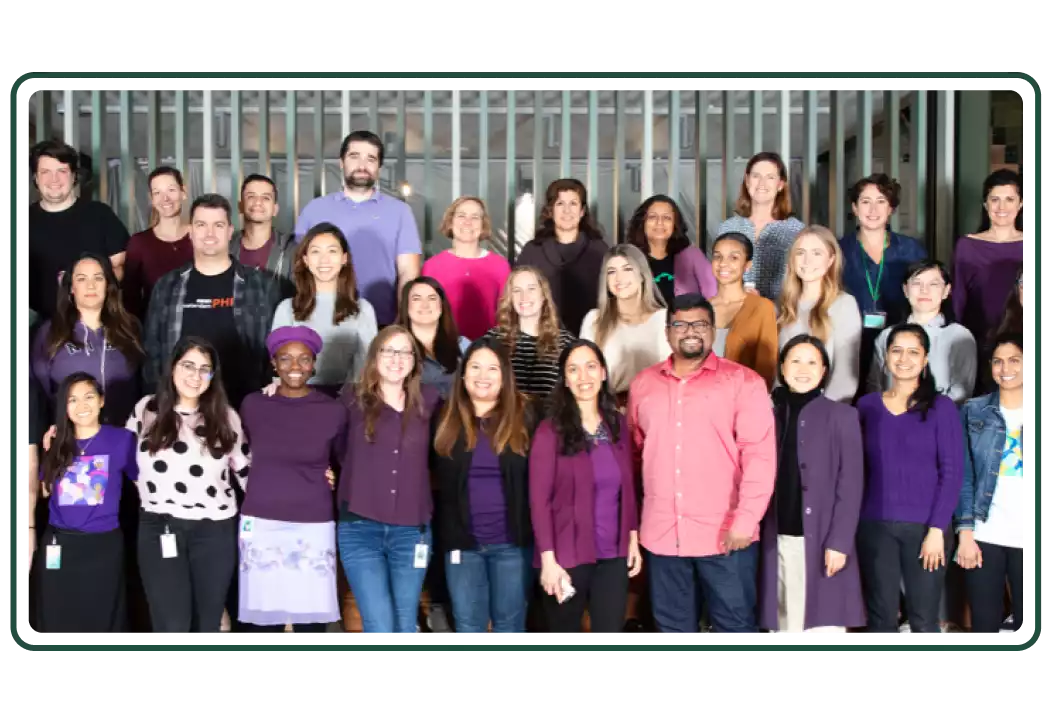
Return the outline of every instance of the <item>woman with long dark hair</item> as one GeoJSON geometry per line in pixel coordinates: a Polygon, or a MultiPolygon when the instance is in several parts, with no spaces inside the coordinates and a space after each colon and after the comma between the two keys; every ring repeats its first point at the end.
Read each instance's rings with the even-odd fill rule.
{"type": "Polygon", "coordinates": [[[1017,272],[1015,283],[1007,298],[1004,309],[1002,319],[996,331],[990,339],[992,342],[1000,335],[1011,333],[1023,334],[1023,311],[1024,290],[1023,265],[1017,272]]]}
{"type": "Polygon", "coordinates": [[[897,632],[901,579],[904,587],[911,632],[940,632],[939,617],[947,555],[945,538],[962,484],[964,450],[962,428],[954,402],[938,392],[928,362],[930,343],[925,329],[915,324],[902,324],[892,329],[886,342],[886,365],[893,381],[888,391],[863,395],[857,406],[863,433],[866,482],[857,539],[867,613],[867,625],[870,632],[897,632]]]}
{"type": "Polygon", "coordinates": [[[589,340],[576,340],[561,354],[559,383],[552,392],[548,418],[540,425],[534,437],[530,457],[530,506],[536,541],[534,565],[540,569],[540,582],[545,593],[542,604],[550,632],[581,632],[583,613],[588,609],[591,632],[621,632],[625,621],[630,579],[642,571],[631,441],[626,421],[609,386],[607,366],[600,348],[589,340]]]}
{"type": "Polygon", "coordinates": [[[118,513],[124,480],[136,480],[135,435],[124,428],[101,424],[100,413],[106,401],[101,383],[91,373],[74,372],[65,377],[58,390],[59,406],[55,415],[55,434],[41,464],[42,489],[49,500],[49,519],[35,559],[39,591],[36,628],[42,632],[121,632],[127,629],[123,538],[119,525],[118,513]]]}
{"type": "Polygon", "coordinates": [[[432,277],[420,276],[406,283],[402,290],[397,324],[410,330],[419,353],[423,359],[421,379],[422,384],[436,387],[442,397],[446,397],[463,352],[469,346],[469,341],[460,335],[449,300],[441,283],[432,277]]]}
{"type": "Polygon", "coordinates": [[[524,632],[530,577],[530,550],[533,538],[530,523],[528,465],[527,460],[531,422],[524,397],[515,390],[510,363],[499,341],[483,338],[470,345],[454,378],[450,396],[436,426],[431,463],[440,488],[436,517],[446,561],[446,575],[457,632],[486,632],[491,623],[494,632],[524,632]]]}
{"type": "Polygon", "coordinates": [[[822,396],[829,373],[829,361],[824,344],[816,337],[801,334],[787,342],[779,356],[779,386],[772,394],[779,448],[775,489],[761,526],[761,555],[758,594],[760,627],[779,632],[840,632],[866,624],[855,538],[863,492],[863,456],[857,409],[822,396]]]}
{"type": "Polygon", "coordinates": [[[219,357],[214,347],[203,338],[185,337],[176,344],[169,368],[156,393],[140,400],[126,426],[138,437],[138,487],[142,505],[139,517],[138,564],[148,602],[153,632],[219,632],[226,597],[237,563],[237,505],[234,494],[235,481],[243,487],[248,468],[247,446],[238,414],[229,405],[222,381],[219,357]]]}
{"type": "Polygon", "coordinates": [[[692,244],[687,234],[687,224],[676,202],[667,195],[656,194],[644,201],[634,212],[628,223],[626,242],[635,246],[645,255],[656,285],[661,293],[666,305],[671,306],[674,295],[689,293],[701,294],[705,297],[711,297],[717,290],[710,262],[699,248],[692,244]]]}
{"type": "Polygon", "coordinates": [[[127,312],[122,305],[119,286],[108,259],[92,253],[83,253],[62,276],[57,296],[55,314],[38,329],[31,353],[32,370],[49,398],[53,398],[65,378],[74,372],[88,372],[99,381],[108,401],[102,412],[102,423],[123,426],[134,406],[139,393],[138,368],[144,355],[140,339],[141,327],[137,319],[127,312]]]}
{"type": "Polygon", "coordinates": [[[322,338],[322,349],[308,384],[334,398],[345,383],[360,378],[369,345],[377,332],[377,321],[371,304],[359,294],[347,240],[342,231],[332,223],[318,223],[307,232],[297,246],[293,267],[294,297],[283,300],[276,308],[272,322],[272,330],[287,326],[308,326],[322,338]]]}

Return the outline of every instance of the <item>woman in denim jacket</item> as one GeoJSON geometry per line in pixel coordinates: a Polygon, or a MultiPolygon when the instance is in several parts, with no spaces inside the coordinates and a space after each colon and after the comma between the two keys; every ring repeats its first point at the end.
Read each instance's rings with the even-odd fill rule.
{"type": "Polygon", "coordinates": [[[965,475],[954,520],[959,539],[956,561],[966,572],[966,587],[971,608],[973,632],[997,632],[1003,627],[1005,586],[1008,578],[1012,608],[1012,631],[1018,630],[1022,623],[1022,560],[1025,535],[1023,528],[1027,494],[1023,473],[1023,393],[1024,371],[1022,334],[1010,332],[998,335],[994,343],[991,372],[998,389],[993,393],[970,400],[962,407],[961,414],[967,442],[965,457],[965,475]]]}

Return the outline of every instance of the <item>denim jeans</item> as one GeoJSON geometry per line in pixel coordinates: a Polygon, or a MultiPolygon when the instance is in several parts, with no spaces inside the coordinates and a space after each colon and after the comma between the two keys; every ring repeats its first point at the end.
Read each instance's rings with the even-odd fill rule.
{"type": "Polygon", "coordinates": [[[416,632],[419,603],[428,560],[430,559],[432,535],[430,526],[401,526],[382,523],[363,518],[352,520],[341,520],[338,525],[337,539],[340,556],[350,588],[355,597],[362,618],[363,632],[408,633],[416,632]],[[420,569],[414,566],[415,547],[419,542],[428,545],[428,556],[420,569]]]}
{"type": "Polygon", "coordinates": [[[459,563],[452,562],[452,553],[447,552],[445,556],[447,584],[452,606],[456,632],[486,632],[490,623],[495,633],[525,633],[528,591],[532,583],[533,570],[531,565],[532,549],[504,543],[480,546],[477,550],[460,551],[459,563]]]}
{"type": "Polygon", "coordinates": [[[898,632],[899,598],[901,579],[904,585],[908,619],[912,633],[940,633],[939,617],[946,567],[941,565],[936,571],[925,570],[918,556],[929,529],[922,523],[864,520],[859,522],[857,533],[857,550],[867,611],[868,632],[893,633],[898,632]]]}
{"type": "Polygon", "coordinates": [[[707,602],[713,632],[744,633],[757,631],[756,614],[758,546],[756,542],[748,547],[728,554],[702,557],[679,557],[658,555],[648,552],[646,561],[652,604],[656,625],[661,632],[699,632],[700,609],[699,592],[707,602]]]}

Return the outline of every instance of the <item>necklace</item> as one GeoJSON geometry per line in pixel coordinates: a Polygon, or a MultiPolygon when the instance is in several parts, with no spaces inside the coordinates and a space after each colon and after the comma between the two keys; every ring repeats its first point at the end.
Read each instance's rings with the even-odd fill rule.
{"type": "Polygon", "coordinates": [[[80,442],[78,440],[78,446],[80,456],[84,456],[87,450],[95,439],[97,438],[99,433],[95,433],[83,446],[80,446],[80,442]]]}

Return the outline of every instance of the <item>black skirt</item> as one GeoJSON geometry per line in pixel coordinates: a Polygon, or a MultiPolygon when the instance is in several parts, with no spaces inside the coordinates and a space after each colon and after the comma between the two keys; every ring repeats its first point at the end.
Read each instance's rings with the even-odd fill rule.
{"type": "Polygon", "coordinates": [[[127,630],[124,569],[124,540],[120,529],[96,534],[63,530],[48,525],[34,558],[38,586],[36,616],[36,628],[41,632],[91,633],[99,632],[123,632],[127,630]],[[60,568],[46,569],[47,547],[54,543],[61,546],[60,568]]]}

